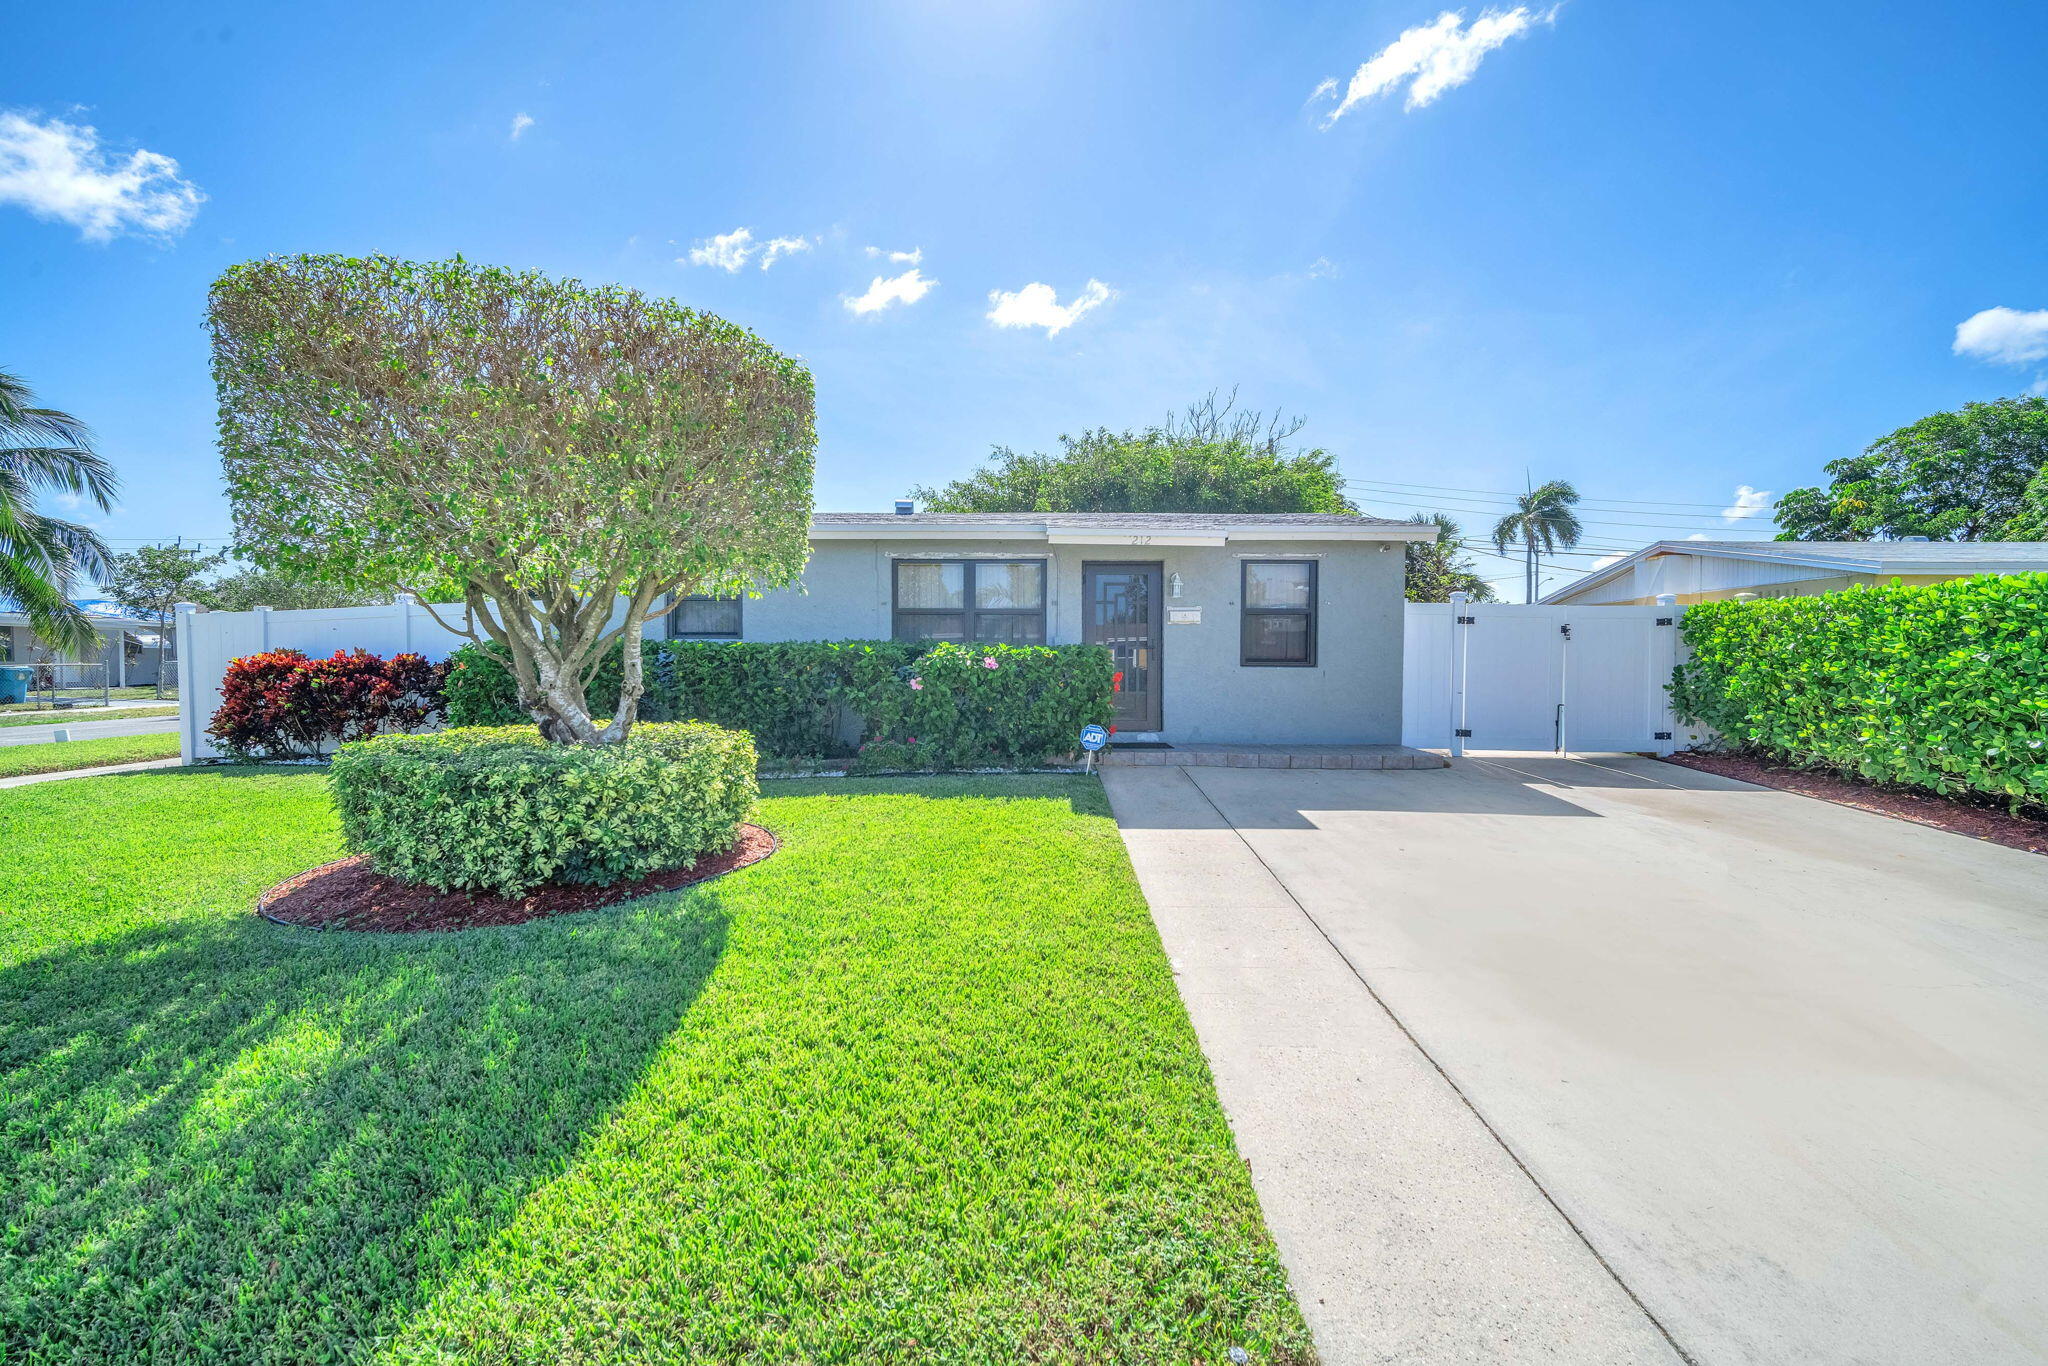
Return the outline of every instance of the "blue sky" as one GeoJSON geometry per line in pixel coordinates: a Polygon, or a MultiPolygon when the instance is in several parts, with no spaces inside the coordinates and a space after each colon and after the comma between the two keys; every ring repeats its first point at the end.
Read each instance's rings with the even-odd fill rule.
{"type": "Polygon", "coordinates": [[[1303,437],[1338,453],[1366,511],[1449,510],[1477,532],[1527,476],[1577,482],[1595,553],[1669,535],[1768,536],[1768,518],[1723,518],[1739,487],[1774,493],[1818,480],[1821,464],[1927,412],[2048,384],[2048,5],[2015,2],[1903,6],[1570,0],[1555,9],[1431,4],[841,3],[231,5],[42,5],[12,20],[13,65],[0,99],[0,363],[94,424],[127,489],[102,531],[120,547],[176,536],[217,544],[230,529],[214,448],[202,305],[209,279],[236,259],[302,250],[464,256],[643,288],[727,315],[810,361],[819,384],[819,507],[859,510],[970,470],[995,443],[1042,448],[1062,431],[1145,423],[1217,386],[1309,418],[1303,437]]]}

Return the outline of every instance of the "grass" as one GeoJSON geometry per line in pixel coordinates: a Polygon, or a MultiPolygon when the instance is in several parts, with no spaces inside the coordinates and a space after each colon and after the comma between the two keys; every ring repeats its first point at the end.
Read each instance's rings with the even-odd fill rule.
{"type": "MultiPolygon", "coordinates": [[[[180,737],[173,731],[134,736],[94,738],[60,742],[0,746],[0,778],[66,771],[173,757],[180,753],[180,737]]],[[[7,909],[5,902],[0,902],[0,912],[7,909]]]]}
{"type": "Polygon", "coordinates": [[[176,704],[161,707],[98,709],[88,711],[58,710],[43,710],[24,714],[16,712],[0,715],[0,728],[39,725],[62,725],[70,721],[107,721],[139,719],[173,716],[177,714],[176,704]]]}
{"type": "MultiPolygon", "coordinates": [[[[109,701],[142,701],[175,703],[175,697],[159,698],[155,687],[151,685],[110,688],[107,692],[109,701]]],[[[38,704],[32,702],[19,704],[11,703],[0,704],[0,715],[17,714],[37,709],[38,704]]],[[[70,689],[64,694],[88,697],[95,704],[101,697],[98,689],[91,690],[89,695],[77,689],[70,689]]]]}
{"type": "Polygon", "coordinates": [[[259,888],[338,852],[322,773],[226,769],[161,771],[0,792],[0,1096],[0,1357],[10,1362],[162,1361],[597,1362],[1222,1362],[1235,1344],[1261,1362],[1310,1361],[1311,1350],[1097,783],[1068,777],[771,783],[759,817],[786,841],[771,860],[704,887],[583,915],[458,935],[378,936],[286,930],[249,914],[259,888]]]}

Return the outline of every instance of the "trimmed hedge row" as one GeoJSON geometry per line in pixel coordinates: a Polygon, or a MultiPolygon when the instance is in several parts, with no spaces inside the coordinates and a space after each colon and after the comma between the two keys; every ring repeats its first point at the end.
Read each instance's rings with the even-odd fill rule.
{"type": "Polygon", "coordinates": [[[328,780],[347,846],[385,875],[443,890],[489,891],[510,897],[547,882],[609,885],[691,863],[703,854],[727,850],[758,795],[755,749],[748,735],[707,725],[656,722],[637,726],[622,745],[556,745],[542,740],[533,726],[471,727],[418,735],[389,735],[345,745],[335,754],[328,780]]]}
{"type": "Polygon", "coordinates": [[[1712,727],[1733,743],[1799,764],[1829,767],[1870,780],[1912,785],[1943,793],[1972,792],[2020,803],[2048,803],[2048,573],[1957,579],[1927,586],[1887,586],[1812,596],[1694,605],[1683,614],[1680,630],[1692,656],[1676,672],[1671,692],[1679,714],[1712,727]]]}
{"type": "MultiPolygon", "coordinates": [[[[732,643],[649,641],[644,644],[645,691],[640,715],[654,721],[692,719],[751,732],[762,755],[785,764],[840,758],[863,770],[1029,767],[1074,750],[1082,726],[1110,721],[1114,671],[1107,651],[1099,646],[1023,646],[883,641],[732,643]]],[[[471,645],[454,655],[446,688],[453,725],[514,724],[528,720],[517,704],[515,683],[497,655],[471,645]]],[[[615,707],[620,676],[615,658],[600,668],[588,693],[595,712],[615,707]]]]}

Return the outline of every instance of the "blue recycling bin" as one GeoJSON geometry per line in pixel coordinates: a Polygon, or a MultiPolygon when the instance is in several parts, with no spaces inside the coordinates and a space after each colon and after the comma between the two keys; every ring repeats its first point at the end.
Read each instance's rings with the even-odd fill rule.
{"type": "Polygon", "coordinates": [[[25,703],[34,672],[33,666],[0,666],[0,704],[18,704],[25,703]]]}

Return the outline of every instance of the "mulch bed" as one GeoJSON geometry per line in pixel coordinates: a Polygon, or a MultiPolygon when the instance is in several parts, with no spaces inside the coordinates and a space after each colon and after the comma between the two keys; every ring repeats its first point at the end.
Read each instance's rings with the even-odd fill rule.
{"type": "Polygon", "coordinates": [[[772,833],[757,825],[741,824],[735,845],[724,853],[706,856],[691,865],[664,871],[636,881],[607,886],[547,884],[512,899],[488,893],[446,892],[410,884],[373,871],[361,855],[317,867],[272,886],[259,899],[257,913],[277,923],[305,928],[371,932],[447,931],[513,925],[540,918],[585,911],[710,880],[767,858],[780,846],[772,833]]]}
{"type": "Polygon", "coordinates": [[[2048,820],[2026,815],[2014,816],[2002,808],[1924,791],[1880,785],[1820,771],[1785,767],[1750,756],[1682,752],[1665,757],[1673,764],[1900,819],[2038,854],[2048,854],[2048,820]]]}

